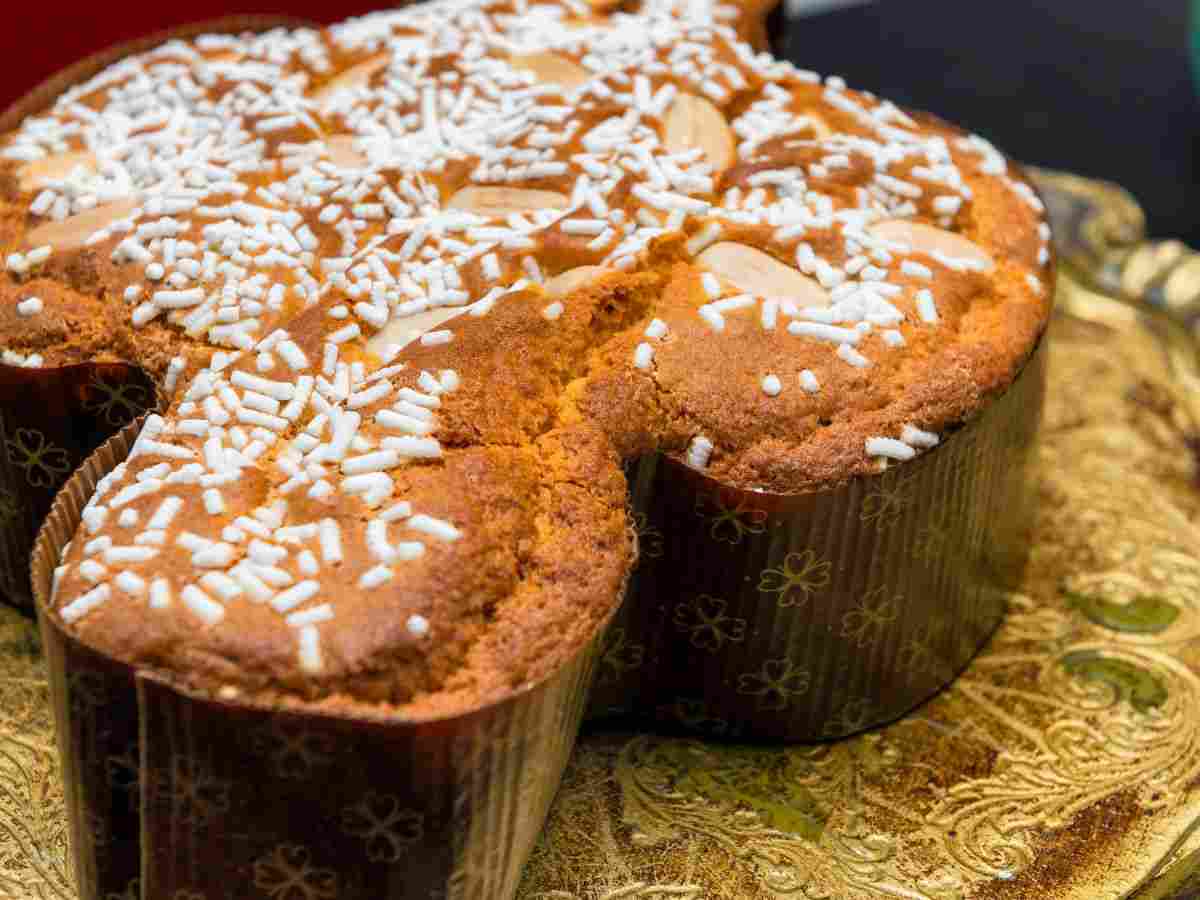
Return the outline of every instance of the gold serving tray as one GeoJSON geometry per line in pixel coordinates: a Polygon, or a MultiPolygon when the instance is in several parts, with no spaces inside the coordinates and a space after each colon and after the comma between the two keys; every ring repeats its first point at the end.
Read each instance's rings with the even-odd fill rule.
{"type": "MultiPolygon", "coordinates": [[[[1200,320],[1200,257],[1177,243],[1147,243],[1138,206],[1117,188],[1067,175],[1035,173],[1052,213],[1063,264],[1048,355],[1049,391],[1039,453],[1041,508],[1031,564],[1020,590],[1008,595],[1008,617],[988,646],[953,686],[897,723],[843,741],[786,747],[755,746],[613,730],[587,733],[578,745],[550,820],[525,872],[521,900],[1017,900],[1180,900],[1200,895],[1200,401],[1200,368],[1191,331],[1200,320]]],[[[65,813],[46,678],[35,626],[19,614],[0,606],[0,897],[27,900],[73,899],[65,813]]],[[[600,676],[619,674],[642,658],[617,632],[610,639],[600,676]]],[[[285,900],[337,900],[298,870],[285,900]]],[[[932,633],[909,641],[901,652],[914,671],[934,663],[927,649],[932,633]]],[[[108,771],[115,789],[130,777],[132,760],[111,758],[108,771]]],[[[136,882],[105,900],[141,900],[136,882]]],[[[234,900],[189,894],[169,900],[234,900]]],[[[699,705],[686,715],[707,717],[699,705]]]]}

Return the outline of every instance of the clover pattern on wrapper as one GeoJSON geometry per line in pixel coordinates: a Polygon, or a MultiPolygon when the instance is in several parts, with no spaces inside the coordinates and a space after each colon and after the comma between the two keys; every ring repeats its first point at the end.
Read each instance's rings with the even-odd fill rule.
{"type": "MultiPolygon", "coordinates": [[[[366,818],[363,812],[356,807],[351,807],[344,813],[343,830],[360,838],[365,846],[367,859],[374,863],[396,864],[403,858],[408,845],[420,838],[420,814],[405,811],[399,815],[384,813],[385,818],[375,819],[366,818]],[[360,821],[354,816],[364,816],[360,821]]],[[[331,896],[337,897],[336,887],[338,875],[336,869],[321,869],[307,868],[297,871],[270,886],[258,882],[259,868],[265,861],[256,862],[256,886],[269,892],[276,891],[284,895],[293,890],[307,890],[317,896],[326,896],[320,891],[332,891],[331,896]]],[[[380,801],[373,795],[368,795],[360,803],[367,804],[380,801]]],[[[384,796],[383,803],[396,802],[396,798],[384,796]]],[[[273,855],[277,861],[279,850],[273,855]]]]}
{"type": "Polygon", "coordinates": [[[890,596],[885,587],[877,587],[860,598],[853,607],[843,615],[841,635],[849,639],[861,649],[877,642],[890,625],[897,617],[904,601],[902,595],[890,596]]]}
{"type": "Polygon", "coordinates": [[[308,780],[317,772],[333,763],[337,748],[330,736],[314,731],[307,730],[303,725],[280,719],[273,719],[267,726],[252,733],[253,748],[256,753],[265,753],[271,758],[273,772],[280,778],[308,780]]]}
{"type": "Polygon", "coordinates": [[[681,601],[676,605],[673,619],[676,629],[684,633],[694,647],[714,653],[719,651],[726,642],[737,643],[744,639],[747,624],[745,619],[725,615],[726,603],[723,599],[703,594],[689,600],[681,601]]]}
{"type": "Polygon", "coordinates": [[[291,897],[301,898],[305,900],[336,900],[338,895],[336,870],[316,867],[312,861],[312,853],[307,847],[291,844],[281,844],[270,853],[254,862],[254,885],[274,900],[291,897]]]}
{"type": "Polygon", "coordinates": [[[736,545],[740,544],[748,536],[762,534],[766,527],[767,514],[764,510],[750,508],[745,500],[732,502],[727,506],[722,492],[718,490],[710,496],[700,494],[696,496],[695,507],[696,515],[707,522],[708,535],[711,540],[736,545]]]}
{"type": "Polygon", "coordinates": [[[97,374],[90,386],[93,397],[84,401],[84,409],[103,417],[107,425],[114,427],[119,427],[145,413],[152,406],[152,399],[143,385],[129,382],[112,382],[97,374]]]}
{"type": "Polygon", "coordinates": [[[779,566],[764,568],[759,579],[758,590],[763,593],[776,594],[779,607],[799,605],[806,602],[816,593],[829,584],[831,563],[821,559],[811,549],[787,554],[779,566]]]}
{"type": "Polygon", "coordinates": [[[31,612],[33,604],[28,575],[28,560],[36,533],[55,495],[70,474],[109,434],[156,406],[158,400],[151,378],[133,366],[111,363],[72,365],[56,370],[44,370],[0,363],[0,422],[5,438],[0,444],[0,520],[4,527],[0,547],[0,601],[31,612]]]}
{"type": "Polygon", "coordinates": [[[10,463],[22,472],[29,485],[36,488],[52,488],[60,485],[70,470],[70,458],[66,450],[47,440],[45,435],[33,429],[17,428],[6,444],[10,463]]]}
{"type": "Polygon", "coordinates": [[[599,677],[602,683],[619,679],[628,671],[639,668],[643,663],[646,651],[644,645],[630,642],[623,628],[612,628],[609,633],[608,641],[601,659],[601,673],[599,677]]]}

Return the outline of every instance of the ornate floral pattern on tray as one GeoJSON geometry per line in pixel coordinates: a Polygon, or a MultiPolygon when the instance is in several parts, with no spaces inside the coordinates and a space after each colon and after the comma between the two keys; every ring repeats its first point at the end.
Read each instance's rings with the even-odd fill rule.
{"type": "MultiPolygon", "coordinates": [[[[1195,345],[1181,327],[1111,297],[1120,289],[1122,265],[1144,265],[1138,209],[1113,188],[1042,174],[1066,261],[1049,351],[1050,390],[1039,455],[1042,501],[1031,566],[998,634],[953,687],[899,722],[845,741],[787,747],[752,746],[624,731],[595,731],[581,740],[543,837],[525,872],[522,900],[920,900],[1182,898],[1195,896],[1200,816],[1200,378],[1195,345]]],[[[65,814],[44,672],[34,626],[13,611],[0,608],[0,896],[23,900],[71,898],[65,814]]],[[[383,793],[348,811],[344,825],[378,861],[404,866],[406,845],[423,825],[383,793]]],[[[299,848],[281,847],[255,871],[261,898],[336,898],[336,888],[299,848]]],[[[719,598],[703,597],[673,612],[679,638],[698,646],[739,639],[738,620],[724,615],[719,598]]],[[[820,560],[799,554],[763,575],[760,589],[788,603],[806,603],[828,577],[820,560]]],[[[267,734],[282,770],[302,774],[326,752],[297,734],[267,734]]],[[[602,680],[639,665],[644,651],[615,629],[601,663],[602,680]]],[[[794,674],[766,661],[746,692],[770,701],[800,687],[794,674]]],[[[886,624],[892,599],[872,597],[844,624],[850,634],[886,624]]],[[[916,635],[901,651],[914,671],[931,663],[930,635],[916,635]]],[[[677,715],[692,722],[709,719],[701,702],[679,697],[677,715]]],[[[714,512],[714,528],[736,538],[740,520],[714,512]]],[[[1161,284],[1181,263],[1173,256],[1159,280],[1140,271],[1138,284],[1161,284]]],[[[641,522],[647,555],[662,539],[641,522]]],[[[129,768],[112,759],[114,784],[129,768]]],[[[139,897],[136,883],[111,900],[139,897]]],[[[842,714],[849,723],[864,713],[848,705],[842,714]]],[[[887,516],[890,499],[880,496],[877,515],[887,516]]],[[[1175,308],[1185,290],[1174,283],[1175,308]]]]}

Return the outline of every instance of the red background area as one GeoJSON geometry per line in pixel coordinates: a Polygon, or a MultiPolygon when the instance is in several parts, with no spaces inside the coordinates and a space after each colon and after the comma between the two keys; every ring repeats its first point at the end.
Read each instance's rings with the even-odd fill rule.
{"type": "Polygon", "coordinates": [[[330,22],[391,5],[385,2],[318,3],[311,0],[241,2],[182,2],[170,0],[153,4],[116,2],[58,3],[33,0],[4,4],[8,7],[0,33],[0,110],[57,71],[111,45],[141,37],[161,29],[237,14],[279,14],[330,22]]]}

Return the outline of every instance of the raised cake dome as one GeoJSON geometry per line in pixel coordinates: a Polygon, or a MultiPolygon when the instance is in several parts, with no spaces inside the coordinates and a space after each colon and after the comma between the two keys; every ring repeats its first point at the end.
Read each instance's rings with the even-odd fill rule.
{"type": "Polygon", "coordinates": [[[765,56],[738,39],[735,7],[656,3],[606,14],[583,3],[435,2],[328,28],[177,40],[112,66],[3,139],[6,275],[0,327],[9,362],[50,365],[112,356],[144,364],[178,395],[97,492],[59,573],[54,608],[77,637],[106,653],[217,694],[425,715],[462,711],[543,676],[587,640],[614,605],[631,562],[620,461],[659,450],[735,485],[783,492],[830,487],[930,448],[1010,384],[1046,327],[1050,304],[1048,231],[1033,191],[986,141],[765,56]]]}

